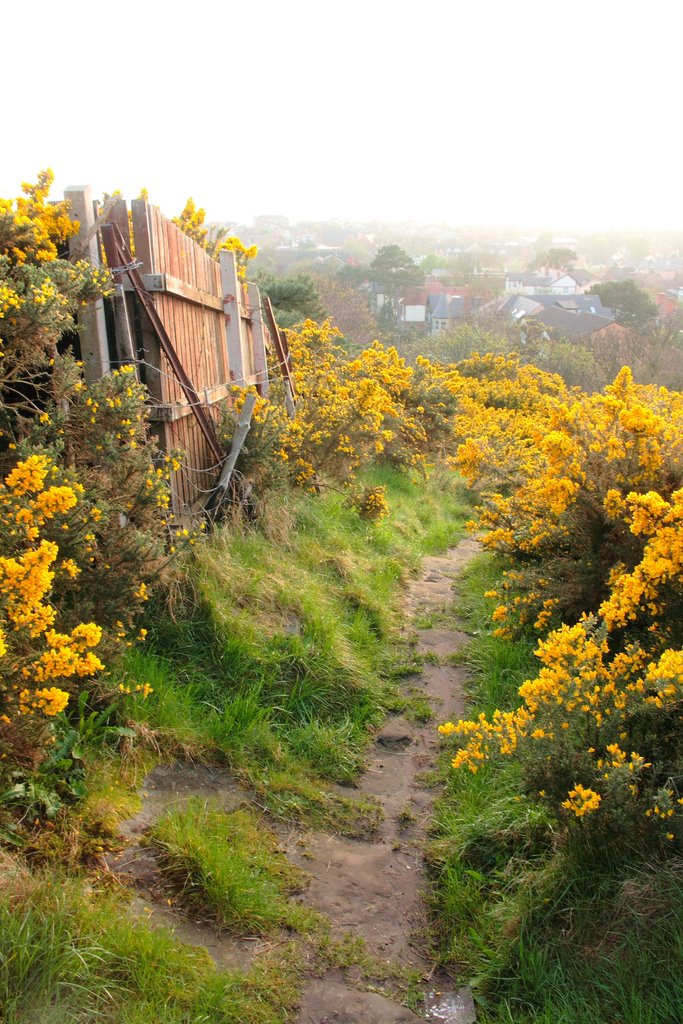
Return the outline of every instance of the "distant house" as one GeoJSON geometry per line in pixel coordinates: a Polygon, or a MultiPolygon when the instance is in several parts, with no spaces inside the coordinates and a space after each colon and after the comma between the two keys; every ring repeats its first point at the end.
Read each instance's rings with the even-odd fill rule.
{"type": "Polygon", "coordinates": [[[505,289],[506,293],[524,294],[531,294],[547,290],[552,282],[552,277],[539,275],[532,273],[513,273],[506,276],[505,285],[505,289]]]}
{"type": "Polygon", "coordinates": [[[509,296],[496,302],[487,304],[485,308],[486,313],[504,314],[520,325],[523,331],[525,322],[532,320],[546,327],[549,332],[571,339],[591,336],[604,329],[617,326],[611,309],[603,305],[598,295],[592,294],[558,295],[544,294],[509,296]]]}
{"type": "Polygon", "coordinates": [[[658,293],[655,300],[658,308],[660,317],[665,318],[673,315],[677,313],[683,312],[683,288],[671,289],[658,293]]]}
{"type": "Polygon", "coordinates": [[[444,294],[433,297],[433,304],[429,314],[429,326],[432,334],[451,330],[459,323],[463,322],[467,316],[469,304],[464,296],[454,296],[444,294]]]}
{"type": "Polygon", "coordinates": [[[593,278],[587,271],[580,269],[564,271],[546,268],[543,274],[531,273],[507,274],[505,284],[505,292],[525,295],[543,293],[558,295],[568,295],[579,294],[592,282],[593,278]]]}
{"type": "Polygon", "coordinates": [[[407,289],[399,300],[398,309],[398,316],[399,322],[407,325],[424,327],[426,320],[426,310],[428,293],[426,288],[416,288],[407,289]]]}
{"type": "Polygon", "coordinates": [[[572,340],[588,337],[607,329],[622,329],[613,319],[587,311],[571,311],[558,306],[550,306],[533,315],[533,319],[551,331],[567,339],[572,340]]]}
{"type": "Polygon", "coordinates": [[[590,286],[596,279],[591,273],[582,268],[578,268],[567,271],[567,276],[570,277],[577,283],[578,287],[582,290],[590,286]]]}
{"type": "Polygon", "coordinates": [[[463,312],[461,319],[469,312],[470,304],[470,294],[468,286],[446,286],[442,282],[431,280],[422,287],[416,287],[408,288],[398,302],[398,323],[420,329],[433,329],[432,325],[434,310],[442,298],[451,299],[460,299],[463,312]]]}

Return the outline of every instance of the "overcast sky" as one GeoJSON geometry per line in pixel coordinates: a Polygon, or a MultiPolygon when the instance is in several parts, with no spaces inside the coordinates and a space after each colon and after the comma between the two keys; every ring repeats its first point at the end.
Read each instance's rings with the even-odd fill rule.
{"type": "Polygon", "coordinates": [[[120,189],[132,199],[144,185],[166,214],[178,213],[188,194],[207,209],[208,217],[250,223],[254,213],[281,213],[293,219],[379,219],[466,224],[532,225],[587,229],[610,227],[683,227],[683,1],[674,0],[455,0],[405,5],[396,0],[346,0],[339,4],[305,0],[196,0],[192,3],[79,0],[5,0],[1,20],[3,97],[0,195],[11,196],[42,167],[54,168],[57,187],[90,182],[98,193],[120,189]]]}

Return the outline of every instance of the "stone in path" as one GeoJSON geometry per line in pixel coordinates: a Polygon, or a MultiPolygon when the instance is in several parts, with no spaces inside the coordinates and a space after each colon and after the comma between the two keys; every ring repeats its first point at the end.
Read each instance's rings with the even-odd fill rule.
{"type": "Polygon", "coordinates": [[[391,749],[401,749],[411,744],[414,738],[413,728],[404,718],[396,717],[389,720],[376,737],[376,741],[378,745],[391,749]]]}
{"type": "Polygon", "coordinates": [[[333,975],[313,982],[307,989],[301,1004],[299,1015],[300,1024],[419,1024],[421,1019],[404,1007],[397,1004],[376,993],[362,992],[350,989],[344,982],[339,980],[333,975]]]}

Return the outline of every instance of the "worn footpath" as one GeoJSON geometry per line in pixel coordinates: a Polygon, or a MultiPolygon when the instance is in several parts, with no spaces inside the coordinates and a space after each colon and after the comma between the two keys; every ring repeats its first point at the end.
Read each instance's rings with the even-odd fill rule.
{"type": "MultiPolygon", "coordinates": [[[[282,845],[289,858],[308,873],[311,881],[300,901],[327,916],[333,941],[359,942],[375,962],[386,964],[389,972],[413,967],[415,976],[422,979],[423,995],[416,1013],[374,990],[351,972],[335,967],[309,980],[303,990],[297,1024],[407,1024],[424,1019],[452,1024],[468,1024],[475,1019],[471,994],[434,970],[427,953],[425,912],[421,893],[425,886],[423,851],[434,793],[419,780],[435,763],[439,740],[434,722],[418,726],[395,717],[378,733],[359,792],[378,801],[383,811],[383,821],[372,834],[359,840],[299,829],[282,836],[282,845]]],[[[122,826],[127,845],[123,853],[110,858],[110,868],[133,884],[138,892],[132,910],[157,925],[173,928],[181,940],[202,947],[223,967],[246,966],[258,950],[259,942],[216,935],[209,923],[189,920],[162,900],[158,865],[142,837],[161,811],[197,795],[219,800],[229,811],[249,797],[227,774],[200,767],[157,768],[145,782],[142,812],[122,826]]],[[[467,635],[453,628],[418,628],[418,652],[427,657],[421,672],[406,681],[406,686],[428,699],[438,720],[462,718],[467,670],[450,659],[467,640],[467,635]]],[[[428,618],[452,601],[454,580],[478,550],[476,540],[465,540],[442,556],[424,558],[421,576],[411,583],[406,600],[406,624],[428,618]]]]}

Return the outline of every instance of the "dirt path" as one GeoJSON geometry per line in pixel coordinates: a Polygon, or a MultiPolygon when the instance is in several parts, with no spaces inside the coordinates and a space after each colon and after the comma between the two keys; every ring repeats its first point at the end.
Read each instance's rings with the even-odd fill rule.
{"type": "MultiPolygon", "coordinates": [[[[333,941],[361,940],[369,957],[388,966],[386,974],[411,968],[423,978],[424,1004],[421,1017],[377,992],[365,991],[363,981],[335,966],[304,988],[297,1024],[407,1024],[425,1019],[450,1024],[469,1024],[475,1019],[470,992],[457,989],[448,978],[435,975],[425,949],[426,922],[421,892],[425,885],[423,849],[434,793],[420,784],[420,775],[433,766],[439,743],[434,721],[419,727],[395,717],[378,734],[359,792],[380,802],[385,817],[379,829],[366,839],[348,839],[320,832],[294,831],[283,838],[283,846],[290,859],[311,875],[310,885],[300,900],[328,916],[333,941]]],[[[248,966],[260,943],[217,934],[208,921],[192,920],[168,903],[153,850],[142,841],[145,833],[165,808],[182,805],[194,795],[218,800],[228,811],[250,800],[247,794],[228,773],[202,766],[177,766],[156,768],[144,782],[142,810],[120,828],[127,845],[121,853],[107,857],[109,868],[137,890],[131,911],[155,925],[172,929],[182,941],[205,948],[217,964],[224,967],[248,966]]],[[[438,721],[463,717],[463,691],[468,672],[448,659],[467,641],[467,635],[456,630],[436,627],[418,630],[418,652],[431,657],[419,674],[405,681],[411,692],[418,689],[429,700],[438,721]]],[[[410,585],[406,600],[407,623],[437,613],[453,600],[453,581],[478,550],[477,542],[466,539],[442,556],[424,559],[421,576],[410,585]]]]}
{"type": "MultiPolygon", "coordinates": [[[[304,832],[292,837],[286,846],[289,857],[313,876],[304,901],[329,916],[334,938],[350,935],[363,939],[369,955],[400,967],[415,966],[428,978],[432,970],[422,938],[426,925],[421,891],[425,884],[422,853],[434,793],[419,784],[419,776],[433,765],[439,742],[434,722],[418,728],[401,719],[391,719],[377,737],[367,772],[360,784],[360,791],[379,800],[386,816],[378,832],[366,840],[350,840],[327,834],[304,832]]],[[[403,1007],[377,994],[357,991],[336,969],[307,986],[301,1004],[298,1024],[407,1024],[421,1019],[403,1007]]],[[[407,684],[424,692],[439,720],[462,717],[464,710],[463,690],[468,670],[447,660],[468,640],[466,634],[453,629],[431,628],[418,631],[418,651],[433,657],[407,684]]],[[[425,558],[421,576],[410,586],[405,607],[411,619],[438,611],[453,600],[453,580],[479,549],[475,541],[466,539],[444,556],[425,558]]],[[[451,982],[433,977],[434,985],[425,989],[425,1015],[427,1020],[464,1024],[475,1019],[469,992],[455,990],[451,982]]]]}

